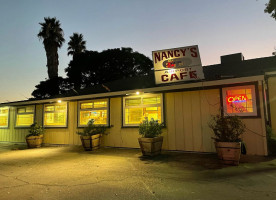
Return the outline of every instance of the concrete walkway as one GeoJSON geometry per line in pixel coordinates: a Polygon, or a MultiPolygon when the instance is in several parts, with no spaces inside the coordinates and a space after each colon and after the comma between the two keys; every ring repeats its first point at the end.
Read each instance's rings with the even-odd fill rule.
{"type": "Polygon", "coordinates": [[[27,199],[33,199],[37,200],[44,199],[50,200],[87,199],[107,200],[112,199],[127,199],[134,200],[139,199],[151,200],[149,199],[188,200],[198,199],[207,200],[231,200],[235,199],[258,200],[276,199],[276,158],[270,157],[243,157],[240,166],[226,166],[220,165],[215,154],[200,154],[172,152],[165,152],[161,155],[153,159],[141,157],[140,149],[119,149],[109,148],[101,149],[91,152],[84,152],[80,146],[60,147],[45,147],[38,149],[26,149],[26,145],[2,144],[0,146],[0,200],[27,199]]]}

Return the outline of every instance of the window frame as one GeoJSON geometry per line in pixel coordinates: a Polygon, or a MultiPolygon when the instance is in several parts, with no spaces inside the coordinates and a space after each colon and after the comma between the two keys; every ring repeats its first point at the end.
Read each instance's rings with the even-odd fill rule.
{"type": "MultiPolygon", "coordinates": [[[[0,129],[8,129],[9,127],[10,111],[10,107],[8,106],[2,106],[4,107],[0,107],[1,108],[8,108],[7,121],[7,125],[5,126],[0,126],[0,129]]],[[[4,115],[2,114],[0,114],[0,115],[4,115]]]]}
{"type": "Polygon", "coordinates": [[[244,84],[242,85],[232,85],[228,87],[223,87],[221,88],[222,108],[223,108],[222,111],[223,116],[230,116],[228,117],[235,116],[243,117],[248,118],[246,117],[253,118],[259,117],[259,100],[258,90],[258,85],[256,84],[244,84]],[[246,112],[248,113],[227,113],[226,95],[226,91],[229,90],[237,90],[240,89],[251,89],[252,93],[252,103],[253,111],[252,113],[246,112]]]}
{"type": "Polygon", "coordinates": [[[24,128],[28,127],[29,128],[35,121],[36,106],[34,105],[28,105],[26,106],[20,106],[16,107],[15,116],[15,128],[24,128]],[[17,116],[20,115],[26,115],[28,114],[33,114],[33,123],[29,125],[17,125],[17,116]],[[32,112],[18,113],[18,109],[22,108],[26,108],[27,107],[31,107],[35,108],[33,109],[34,111],[32,112]]]}
{"type": "Polygon", "coordinates": [[[85,111],[102,110],[106,110],[107,112],[107,124],[98,124],[96,125],[95,123],[96,127],[98,125],[100,126],[101,125],[108,127],[110,127],[110,99],[108,98],[103,98],[99,99],[94,99],[78,101],[78,111],[77,122],[78,120],[77,124],[78,128],[82,128],[87,127],[87,123],[86,125],[81,125],[80,122],[80,113],[81,111],[85,111]],[[102,100],[106,100],[107,104],[107,106],[105,107],[97,108],[93,108],[81,109],[81,104],[84,103],[88,103],[100,101],[104,101],[102,100]]]}
{"type": "Polygon", "coordinates": [[[161,123],[165,122],[164,121],[164,104],[163,93],[146,93],[148,94],[134,95],[124,96],[122,102],[122,126],[123,128],[132,127],[134,128],[139,127],[139,124],[125,124],[125,109],[130,107],[131,108],[139,108],[152,107],[156,107],[160,106],[161,108],[161,123]],[[146,97],[153,97],[157,96],[160,95],[160,104],[141,105],[137,106],[125,106],[125,100],[128,99],[134,99],[138,97],[141,97],[142,99],[146,97]]]}
{"type": "Polygon", "coordinates": [[[43,127],[48,128],[67,128],[68,126],[68,102],[63,102],[61,103],[51,103],[43,104],[43,127]],[[64,103],[66,106],[66,113],[65,111],[66,115],[65,114],[66,118],[66,124],[64,125],[45,125],[45,113],[55,113],[55,111],[45,111],[45,107],[49,105],[54,105],[54,106],[63,104],[64,103]]]}

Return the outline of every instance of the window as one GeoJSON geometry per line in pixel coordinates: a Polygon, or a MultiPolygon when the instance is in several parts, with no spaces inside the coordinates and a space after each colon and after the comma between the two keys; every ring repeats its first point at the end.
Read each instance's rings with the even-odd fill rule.
{"type": "Polygon", "coordinates": [[[27,106],[23,107],[20,107],[16,108],[16,127],[28,127],[34,123],[34,118],[35,106],[27,106]]]}
{"type": "Polygon", "coordinates": [[[236,115],[241,116],[257,116],[256,98],[255,91],[255,85],[248,85],[246,86],[240,86],[225,88],[222,89],[223,97],[223,103],[224,115],[227,116],[232,116],[236,115]]]}
{"type": "Polygon", "coordinates": [[[45,104],[44,107],[44,126],[47,127],[67,127],[67,103],[58,103],[56,104],[45,104]]]}
{"type": "Polygon", "coordinates": [[[108,127],[109,123],[108,117],[109,115],[109,106],[108,99],[101,99],[97,100],[83,101],[79,102],[79,113],[78,126],[81,127],[85,127],[89,121],[90,119],[94,119],[94,124],[99,125],[107,125],[108,127]]]}
{"type": "Polygon", "coordinates": [[[0,107],[0,128],[8,128],[9,114],[9,107],[0,107]]]}
{"type": "Polygon", "coordinates": [[[150,120],[152,118],[159,121],[159,123],[163,122],[163,103],[162,94],[146,94],[148,95],[132,96],[123,98],[123,125],[126,126],[139,126],[139,125],[146,117],[150,120]]]}

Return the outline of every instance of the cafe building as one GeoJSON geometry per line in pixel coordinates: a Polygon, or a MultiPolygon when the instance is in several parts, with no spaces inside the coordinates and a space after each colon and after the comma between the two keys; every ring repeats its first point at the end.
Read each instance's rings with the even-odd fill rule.
{"type": "Polygon", "coordinates": [[[215,152],[215,147],[212,139],[213,133],[208,125],[213,115],[219,114],[227,116],[239,115],[246,126],[246,132],[242,136],[247,148],[247,154],[252,155],[268,155],[266,129],[268,124],[276,131],[276,56],[245,60],[241,53],[221,56],[221,64],[202,66],[199,54],[198,46],[191,46],[153,52],[154,73],[141,77],[136,77],[119,80],[85,89],[68,94],[47,99],[32,99],[24,101],[0,103],[0,142],[24,143],[31,123],[37,122],[45,127],[44,144],[49,145],[81,145],[80,139],[76,132],[86,126],[89,119],[94,119],[96,124],[108,126],[108,134],[102,137],[102,146],[109,147],[139,148],[138,139],[138,126],[145,117],[154,119],[165,124],[162,134],[164,138],[162,149],[167,150],[194,152],[215,152]]]}

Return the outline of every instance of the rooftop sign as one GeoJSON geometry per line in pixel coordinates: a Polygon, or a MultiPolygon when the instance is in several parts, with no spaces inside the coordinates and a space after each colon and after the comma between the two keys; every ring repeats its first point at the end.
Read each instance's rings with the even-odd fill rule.
{"type": "Polygon", "coordinates": [[[182,81],[189,81],[193,80],[204,79],[204,76],[200,57],[198,47],[197,45],[193,46],[183,47],[178,48],[155,51],[152,52],[153,61],[155,74],[155,80],[156,84],[161,84],[177,82],[182,81]]]}

